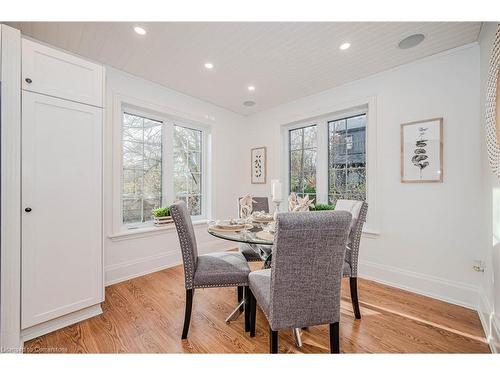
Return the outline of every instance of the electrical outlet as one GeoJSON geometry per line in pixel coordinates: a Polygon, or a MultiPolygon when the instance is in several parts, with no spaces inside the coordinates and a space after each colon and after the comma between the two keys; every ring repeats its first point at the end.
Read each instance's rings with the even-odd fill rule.
{"type": "Polygon", "coordinates": [[[484,262],[480,260],[474,260],[473,263],[473,267],[472,267],[474,271],[479,272],[484,272],[484,262]]]}

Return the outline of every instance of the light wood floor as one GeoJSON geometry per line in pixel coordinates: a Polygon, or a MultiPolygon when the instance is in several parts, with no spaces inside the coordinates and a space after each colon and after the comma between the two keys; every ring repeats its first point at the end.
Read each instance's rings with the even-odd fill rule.
{"type": "MultiPolygon", "coordinates": [[[[106,299],[103,305],[103,314],[25,343],[25,352],[113,353],[267,353],[269,349],[267,321],[261,312],[257,312],[256,338],[251,338],[244,331],[242,314],[234,323],[226,325],[224,320],[236,304],[236,288],[196,290],[194,297],[193,311],[188,340],[180,340],[183,322],[185,292],[182,267],[179,266],[106,287],[106,299]]],[[[359,279],[359,290],[362,320],[355,320],[352,313],[348,284],[344,278],[340,321],[341,353],[489,353],[477,313],[471,310],[366,280],[359,279]]],[[[279,353],[329,353],[328,326],[318,326],[310,328],[302,334],[303,348],[295,348],[291,331],[284,331],[279,334],[279,353]]],[[[258,268],[259,264],[253,263],[252,268],[258,268]]]]}

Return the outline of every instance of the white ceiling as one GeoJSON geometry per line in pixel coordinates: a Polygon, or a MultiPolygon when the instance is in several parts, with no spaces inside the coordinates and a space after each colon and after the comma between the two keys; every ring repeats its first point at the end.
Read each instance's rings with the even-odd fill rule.
{"type": "Polygon", "coordinates": [[[295,99],[322,91],[405,63],[477,40],[481,24],[464,22],[456,23],[312,23],[205,23],[136,23],[98,22],[75,23],[53,22],[8,23],[21,30],[24,34],[34,38],[204,100],[244,115],[252,114],[295,99]],[[426,37],[423,43],[412,49],[403,50],[396,47],[401,39],[414,33],[423,33],[426,37]],[[133,30],[134,25],[142,25],[147,31],[147,35],[139,36],[133,30]],[[255,100],[257,105],[251,108],[241,105],[245,100],[255,100]],[[339,45],[347,41],[351,43],[351,48],[344,51],[339,50],[339,45]],[[215,68],[210,72],[202,66],[208,61],[213,62],[215,68]],[[252,93],[247,90],[249,84],[256,86],[256,91],[252,93]]]}

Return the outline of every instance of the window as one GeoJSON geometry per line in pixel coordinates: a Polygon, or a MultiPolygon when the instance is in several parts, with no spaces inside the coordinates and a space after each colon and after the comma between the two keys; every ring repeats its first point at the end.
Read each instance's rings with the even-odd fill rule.
{"type": "Polygon", "coordinates": [[[152,220],[152,210],[160,207],[167,206],[178,200],[185,201],[192,216],[203,218],[205,214],[205,175],[207,168],[204,167],[205,159],[205,145],[209,132],[204,126],[185,122],[179,122],[157,113],[151,114],[139,110],[134,107],[125,107],[121,113],[122,119],[121,128],[122,136],[121,143],[122,157],[121,161],[122,175],[120,189],[122,216],[116,220],[122,226],[132,229],[152,220]]]}
{"type": "Polygon", "coordinates": [[[143,222],[151,220],[151,210],[162,205],[162,142],[163,122],[123,112],[122,151],[122,164],[123,168],[122,179],[122,208],[124,224],[143,222]]]}
{"type": "Polygon", "coordinates": [[[363,114],[328,122],[329,160],[328,165],[328,197],[329,203],[335,203],[337,199],[366,200],[366,149],[365,145],[366,131],[366,114],[363,114]]]}
{"type": "Polygon", "coordinates": [[[366,130],[367,116],[366,112],[353,111],[350,116],[327,116],[316,119],[314,125],[300,126],[287,128],[287,138],[289,193],[294,192],[301,196],[308,194],[311,199],[315,199],[314,203],[327,203],[334,204],[339,199],[366,200],[366,130]]]}
{"type": "Polygon", "coordinates": [[[316,167],[317,145],[317,129],[315,125],[289,130],[289,182],[290,192],[294,192],[301,196],[308,194],[311,199],[316,198],[316,167]]]}
{"type": "Polygon", "coordinates": [[[315,204],[335,204],[338,199],[364,200],[370,206],[364,232],[378,236],[380,220],[377,197],[378,180],[376,159],[377,153],[376,97],[370,97],[351,102],[350,108],[334,108],[330,113],[281,126],[282,145],[281,170],[287,193],[295,192],[302,196],[308,193],[315,204]]]}
{"type": "Polygon", "coordinates": [[[175,125],[174,128],[174,190],[176,200],[182,200],[186,202],[189,211],[192,216],[201,215],[202,209],[202,132],[197,130],[175,125]]]}

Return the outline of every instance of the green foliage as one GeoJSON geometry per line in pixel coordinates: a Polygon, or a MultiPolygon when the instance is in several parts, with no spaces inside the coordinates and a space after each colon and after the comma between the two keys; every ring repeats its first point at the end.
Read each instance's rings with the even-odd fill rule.
{"type": "Polygon", "coordinates": [[[326,204],[319,203],[314,205],[314,208],[310,208],[311,211],[331,210],[334,210],[335,206],[327,204],[326,204]]]}
{"type": "Polygon", "coordinates": [[[314,195],[316,194],[316,190],[315,186],[314,186],[309,185],[304,187],[304,194],[314,195]]]}
{"type": "Polygon", "coordinates": [[[152,210],[152,215],[156,217],[165,217],[170,216],[170,208],[168,207],[162,207],[160,208],[159,208],[152,210]]]}

